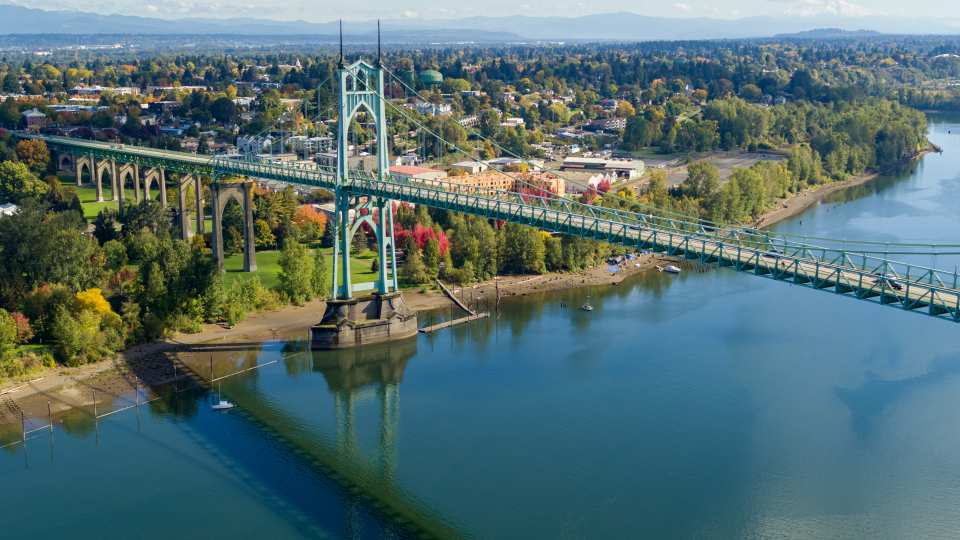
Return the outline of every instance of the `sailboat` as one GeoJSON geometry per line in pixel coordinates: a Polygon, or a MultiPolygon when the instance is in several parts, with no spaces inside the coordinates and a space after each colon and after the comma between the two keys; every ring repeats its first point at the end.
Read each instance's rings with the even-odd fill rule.
{"type": "Polygon", "coordinates": [[[216,411],[228,410],[234,408],[236,405],[226,400],[222,399],[222,395],[220,383],[218,383],[218,389],[217,394],[219,398],[218,402],[212,405],[212,409],[216,411]]]}

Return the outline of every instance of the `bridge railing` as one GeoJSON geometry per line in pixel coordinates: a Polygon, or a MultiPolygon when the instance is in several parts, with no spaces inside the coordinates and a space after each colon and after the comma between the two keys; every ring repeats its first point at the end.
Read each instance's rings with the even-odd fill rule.
{"type": "Polygon", "coordinates": [[[370,186],[373,182],[414,189],[425,189],[435,192],[430,196],[435,200],[442,200],[440,193],[468,195],[478,200],[477,204],[486,208],[496,207],[496,203],[516,204],[532,211],[551,211],[555,217],[553,229],[562,233],[564,223],[571,215],[591,220],[595,223],[592,227],[612,230],[618,226],[633,227],[717,242],[729,247],[748,249],[776,259],[793,260],[859,272],[871,276],[888,278],[900,282],[946,290],[957,290],[960,283],[956,272],[935,269],[860,252],[854,252],[753,233],[745,234],[740,228],[714,229],[699,223],[688,222],[667,217],[655,216],[593,206],[562,198],[525,195],[482,188],[478,189],[442,180],[424,182],[395,177],[380,180],[370,173],[357,173],[351,181],[370,186]]]}
{"type": "MultiPolygon", "coordinates": [[[[827,264],[912,283],[929,285],[956,290],[960,284],[957,271],[941,270],[866,252],[813,244],[759,231],[733,227],[712,227],[703,223],[681,220],[673,217],[639,213],[586,204],[563,197],[532,195],[466,185],[446,180],[421,181],[391,176],[386,181],[393,184],[415,187],[427,187],[445,192],[477,196],[487,199],[518,204],[537,209],[545,209],[603,221],[694,236],[723,243],[729,246],[753,249],[775,257],[827,264]]],[[[352,180],[369,182],[377,178],[369,172],[354,171],[352,180]]]]}
{"type": "MultiPolygon", "coordinates": [[[[773,256],[834,265],[907,282],[947,288],[956,290],[960,284],[956,270],[948,271],[892,259],[887,254],[826,246],[765,231],[740,227],[724,227],[694,218],[685,218],[674,213],[652,209],[644,213],[586,204],[564,197],[535,193],[521,193],[479,186],[472,186],[449,180],[410,180],[389,175],[387,181],[399,185],[430,187],[451,193],[467,194],[523,206],[528,208],[579,216],[600,222],[688,235],[761,251],[773,256]]],[[[214,156],[207,156],[64,137],[18,133],[17,137],[45,139],[50,144],[81,153],[87,152],[120,160],[134,161],[155,166],[165,166],[172,170],[223,176],[234,175],[260,178],[334,190],[338,187],[334,168],[214,156]]],[[[365,182],[377,178],[370,171],[355,170],[340,188],[350,190],[353,182],[365,182]]]]}

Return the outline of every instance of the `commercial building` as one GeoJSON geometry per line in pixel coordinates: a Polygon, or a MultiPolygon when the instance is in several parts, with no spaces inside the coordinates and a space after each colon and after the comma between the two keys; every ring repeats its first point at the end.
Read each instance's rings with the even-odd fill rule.
{"type": "Polygon", "coordinates": [[[559,196],[564,196],[566,192],[564,179],[548,173],[533,172],[529,173],[507,173],[496,171],[489,171],[483,173],[449,177],[445,182],[463,186],[465,191],[479,194],[492,195],[499,191],[513,191],[523,193],[542,194],[539,192],[549,192],[559,196]]]}
{"type": "Polygon", "coordinates": [[[485,172],[489,167],[486,163],[479,161],[463,161],[452,164],[451,170],[459,173],[475,175],[485,172]]]}
{"type": "Polygon", "coordinates": [[[498,172],[492,171],[483,173],[450,177],[447,181],[452,184],[463,186],[465,192],[481,194],[491,195],[498,191],[513,191],[516,182],[513,176],[498,172]]]}
{"type": "Polygon", "coordinates": [[[445,179],[448,174],[442,170],[416,166],[402,166],[392,166],[389,170],[391,175],[402,179],[422,181],[431,181],[445,179]]]}
{"type": "Polygon", "coordinates": [[[99,96],[104,94],[121,95],[127,95],[136,96],[140,94],[140,89],[136,87],[105,87],[97,85],[90,86],[82,85],[78,85],[70,89],[72,94],[80,96],[99,96]]]}
{"type": "Polygon", "coordinates": [[[621,179],[634,179],[643,175],[646,166],[642,160],[626,159],[611,159],[579,157],[567,157],[563,162],[561,166],[561,171],[585,171],[595,173],[603,173],[612,174],[621,179]]]}

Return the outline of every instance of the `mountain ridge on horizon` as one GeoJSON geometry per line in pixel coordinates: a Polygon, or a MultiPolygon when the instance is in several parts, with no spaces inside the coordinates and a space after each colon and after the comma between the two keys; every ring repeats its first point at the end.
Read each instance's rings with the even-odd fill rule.
{"type": "MultiPolygon", "coordinates": [[[[410,31],[424,30],[431,32],[417,37],[426,40],[433,38],[466,41],[517,41],[530,40],[553,41],[573,40],[614,41],[641,41],[756,38],[801,35],[815,36],[816,32],[828,29],[835,33],[933,34],[960,34],[960,19],[908,19],[878,16],[860,17],[822,16],[783,18],[761,16],[733,19],[652,17],[625,11],[569,17],[547,16],[482,16],[448,19],[426,19],[396,18],[382,20],[386,36],[392,33],[409,38],[410,31]]],[[[338,31],[338,21],[318,22],[262,19],[246,17],[221,19],[199,18],[166,19],[129,15],[104,15],[86,12],[58,10],[50,11],[0,3],[0,34],[180,34],[281,35],[286,34],[335,36],[338,31]]],[[[345,21],[345,35],[368,34],[376,30],[376,21],[345,21]]]]}

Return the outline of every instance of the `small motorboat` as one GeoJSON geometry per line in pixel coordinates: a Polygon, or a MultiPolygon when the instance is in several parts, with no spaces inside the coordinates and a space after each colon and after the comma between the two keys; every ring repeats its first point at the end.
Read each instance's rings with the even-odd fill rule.
{"type": "Polygon", "coordinates": [[[665,267],[657,266],[657,271],[664,272],[672,274],[677,274],[681,273],[681,269],[674,265],[666,265],[665,267]]]}
{"type": "Polygon", "coordinates": [[[594,309],[592,305],[588,303],[583,303],[585,304],[581,305],[580,309],[584,311],[593,311],[594,309]]]}

